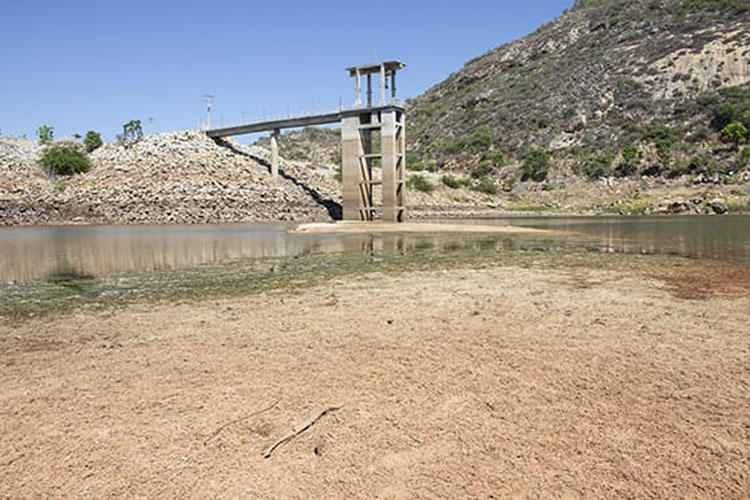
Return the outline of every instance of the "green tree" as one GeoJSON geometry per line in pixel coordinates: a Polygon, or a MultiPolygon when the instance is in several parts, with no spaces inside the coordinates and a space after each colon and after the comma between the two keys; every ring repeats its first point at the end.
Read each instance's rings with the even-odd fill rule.
{"type": "Polygon", "coordinates": [[[98,132],[92,130],[87,132],[83,141],[84,146],[89,153],[97,149],[102,146],[103,142],[101,136],[98,132]]]}
{"type": "Polygon", "coordinates": [[[61,143],[49,145],[44,150],[40,159],[40,164],[49,172],[56,175],[64,175],[69,176],[74,174],[88,171],[91,165],[89,160],[81,146],[73,142],[61,142],[61,143]]]}
{"type": "Polygon", "coordinates": [[[42,125],[37,129],[36,133],[40,144],[49,144],[53,142],[54,136],[54,130],[52,126],[46,125],[42,125]]]}
{"type": "Polygon", "coordinates": [[[738,150],[740,145],[745,144],[748,136],[748,129],[740,121],[733,121],[721,130],[721,136],[724,141],[728,143],[732,143],[734,147],[734,150],[738,150]]]}
{"type": "Polygon", "coordinates": [[[122,137],[125,143],[133,143],[139,140],[143,137],[142,125],[140,120],[132,120],[123,125],[123,133],[122,137]]]}

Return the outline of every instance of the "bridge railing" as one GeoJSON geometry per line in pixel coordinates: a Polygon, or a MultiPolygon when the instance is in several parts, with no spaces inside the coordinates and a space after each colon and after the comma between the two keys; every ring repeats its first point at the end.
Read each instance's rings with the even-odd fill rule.
{"type": "MultiPolygon", "coordinates": [[[[249,119],[236,119],[229,121],[222,120],[218,123],[212,123],[210,128],[205,120],[198,123],[198,130],[204,132],[209,130],[224,129],[236,127],[259,125],[264,123],[288,120],[309,118],[317,116],[328,115],[358,109],[364,109],[366,108],[345,107],[341,106],[337,108],[331,108],[316,110],[310,110],[306,112],[298,113],[287,112],[286,114],[265,115],[260,118],[257,117],[249,119]]],[[[404,106],[404,102],[398,98],[392,101],[389,101],[388,105],[404,106]]]]}

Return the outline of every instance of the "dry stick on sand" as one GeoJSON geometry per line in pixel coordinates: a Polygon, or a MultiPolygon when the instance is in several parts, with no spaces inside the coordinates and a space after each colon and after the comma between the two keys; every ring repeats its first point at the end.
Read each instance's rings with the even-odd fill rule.
{"type": "Polygon", "coordinates": [[[280,401],[278,398],[275,402],[263,409],[257,411],[238,419],[234,420],[224,424],[216,430],[204,441],[204,445],[205,445],[227,427],[234,424],[239,423],[250,418],[270,410],[276,406],[280,401]]]}
{"type": "Polygon", "coordinates": [[[277,441],[266,450],[263,454],[264,458],[270,458],[272,454],[278,447],[302,433],[311,427],[321,418],[328,413],[341,409],[344,405],[340,405],[336,406],[330,406],[319,410],[314,413],[306,420],[297,424],[292,430],[277,441]]]}

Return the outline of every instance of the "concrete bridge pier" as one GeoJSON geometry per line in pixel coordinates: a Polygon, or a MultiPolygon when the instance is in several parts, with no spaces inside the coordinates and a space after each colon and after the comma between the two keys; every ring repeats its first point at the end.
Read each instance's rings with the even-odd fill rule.
{"type": "Polygon", "coordinates": [[[277,128],[272,131],[271,138],[271,175],[274,180],[278,179],[279,171],[279,165],[280,161],[279,156],[279,147],[278,143],[280,135],[280,129],[277,128]]]}

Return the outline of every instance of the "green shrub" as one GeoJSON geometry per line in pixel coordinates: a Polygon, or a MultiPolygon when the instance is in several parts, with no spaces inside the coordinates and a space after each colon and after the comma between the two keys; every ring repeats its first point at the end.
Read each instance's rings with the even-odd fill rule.
{"type": "Polygon", "coordinates": [[[452,189],[456,189],[461,187],[465,187],[471,184],[465,179],[460,179],[449,175],[445,175],[441,177],[441,182],[446,186],[452,189]]]}
{"type": "Polygon", "coordinates": [[[710,129],[704,125],[696,127],[692,134],[689,138],[689,141],[695,143],[700,142],[704,142],[709,140],[711,133],[710,129]]]}
{"type": "Polygon", "coordinates": [[[421,192],[428,193],[432,192],[436,187],[427,179],[421,175],[413,175],[408,178],[407,183],[407,187],[415,189],[421,192]]]}
{"type": "Polygon", "coordinates": [[[102,146],[103,142],[101,136],[98,132],[92,130],[87,132],[83,141],[83,145],[89,153],[97,149],[102,146]]]}
{"type": "Polygon", "coordinates": [[[667,177],[672,178],[676,178],[686,174],[689,170],[689,167],[682,161],[678,161],[673,163],[670,167],[667,172],[667,177]]]}
{"type": "Polygon", "coordinates": [[[472,138],[472,147],[476,150],[480,150],[489,148],[491,141],[491,134],[489,129],[487,126],[483,126],[474,131],[472,138]]]}
{"type": "Polygon", "coordinates": [[[637,174],[642,157],[642,153],[635,145],[631,145],[624,148],[622,152],[622,160],[614,170],[614,175],[617,177],[627,177],[637,174]]]}
{"type": "Polygon", "coordinates": [[[671,142],[674,135],[674,131],[670,127],[663,123],[659,122],[654,122],[647,124],[644,133],[644,138],[649,139],[655,142],[660,140],[662,141],[671,142]]]}
{"type": "MultiPolygon", "coordinates": [[[[750,129],[750,109],[747,109],[742,112],[740,116],[738,121],[740,121],[746,128],[750,129]]],[[[750,105],[750,101],[746,104],[750,105]]]]}
{"type": "Polygon", "coordinates": [[[449,156],[453,156],[459,154],[467,149],[467,145],[465,141],[459,137],[451,138],[440,141],[436,145],[437,150],[444,155],[449,156]]]}
{"type": "Polygon", "coordinates": [[[700,155],[694,155],[691,159],[687,166],[687,170],[692,173],[697,174],[706,172],[708,162],[706,158],[700,155]]]}
{"type": "Polygon", "coordinates": [[[45,145],[53,143],[54,132],[54,128],[48,125],[41,125],[36,132],[39,143],[45,145]]]}
{"type": "Polygon", "coordinates": [[[496,152],[492,154],[489,158],[495,168],[499,168],[504,166],[506,163],[505,154],[501,151],[496,151],[496,152]]]}
{"type": "Polygon", "coordinates": [[[487,162],[483,162],[473,167],[470,173],[471,177],[478,179],[490,175],[493,171],[493,166],[487,162]]]}
{"type": "Polygon", "coordinates": [[[735,109],[731,104],[723,103],[714,108],[713,117],[711,124],[714,129],[719,132],[736,119],[737,113],[735,109]]]}
{"type": "Polygon", "coordinates": [[[87,172],[90,168],[90,162],[82,148],[78,144],[70,142],[63,142],[47,146],[43,152],[40,161],[41,165],[49,172],[56,175],[65,175],[69,176],[78,173],[87,172]]]}
{"type": "Polygon", "coordinates": [[[546,179],[549,171],[551,156],[546,150],[536,150],[532,152],[525,158],[523,166],[523,181],[530,179],[540,182],[546,179]]]}
{"type": "Polygon", "coordinates": [[[593,180],[608,176],[611,172],[611,165],[614,158],[611,153],[603,153],[586,159],[581,164],[580,162],[578,169],[580,173],[589,179],[593,180]]]}
{"type": "Polygon", "coordinates": [[[421,155],[414,151],[407,151],[406,155],[406,159],[407,169],[409,165],[420,163],[422,162],[422,158],[421,155]]]}
{"type": "Polygon", "coordinates": [[[498,191],[497,186],[489,177],[483,177],[476,186],[472,187],[473,190],[479,192],[490,195],[496,195],[498,191]]]}
{"type": "Polygon", "coordinates": [[[416,162],[408,163],[407,161],[407,170],[410,171],[416,172],[420,172],[425,170],[425,165],[421,162],[416,162]]]}
{"type": "Polygon", "coordinates": [[[745,147],[741,149],[738,155],[738,164],[739,168],[747,167],[750,163],[750,147],[745,147]]]}
{"type": "Polygon", "coordinates": [[[732,143],[735,150],[738,150],[740,145],[745,144],[748,136],[748,130],[740,121],[734,121],[725,126],[721,131],[721,135],[723,142],[732,143]]]}
{"type": "Polygon", "coordinates": [[[657,150],[657,154],[660,160],[660,165],[651,167],[650,171],[652,174],[657,175],[662,172],[669,169],[672,157],[672,150],[674,143],[674,130],[660,122],[652,122],[647,125],[644,134],[644,138],[652,141],[655,145],[657,150]]]}
{"type": "Polygon", "coordinates": [[[704,107],[711,107],[715,106],[719,103],[720,99],[718,95],[714,93],[703,94],[698,96],[697,101],[698,104],[704,107]]]}

